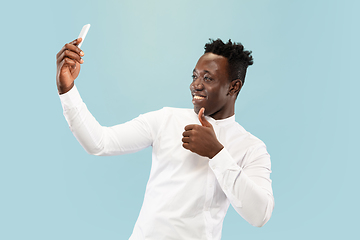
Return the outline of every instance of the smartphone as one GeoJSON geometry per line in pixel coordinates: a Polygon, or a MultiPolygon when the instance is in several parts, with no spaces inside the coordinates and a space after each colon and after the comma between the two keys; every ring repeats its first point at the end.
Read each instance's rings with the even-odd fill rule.
{"type": "Polygon", "coordinates": [[[82,42],[77,46],[80,48],[85,39],[86,36],[89,30],[90,26],[90,24],[85,24],[87,25],[84,25],[78,37],[78,38],[82,38],[82,42]]]}

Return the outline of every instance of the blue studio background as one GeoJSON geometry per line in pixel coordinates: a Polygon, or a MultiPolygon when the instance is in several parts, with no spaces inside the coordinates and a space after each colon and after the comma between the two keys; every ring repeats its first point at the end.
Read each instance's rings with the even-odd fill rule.
{"type": "Polygon", "coordinates": [[[254,65],[249,67],[246,81],[237,101],[236,118],[239,123],[266,143],[272,158],[272,173],[275,207],[272,218],[263,228],[256,228],[247,223],[230,207],[224,223],[222,239],[355,239],[359,220],[359,158],[358,152],[359,119],[359,73],[359,1],[312,0],[204,1],[185,0],[91,1],[29,1],[1,1],[0,15],[1,37],[1,75],[0,236],[4,240],[34,239],[38,240],[127,239],[130,235],[141,206],[151,163],[151,149],[125,156],[99,157],[88,155],[72,135],[63,116],[55,82],[56,65],[54,57],[64,44],[76,38],[84,24],[91,23],[91,28],[82,47],[85,53],[83,66],[76,84],[88,108],[102,125],[110,126],[127,121],[143,113],[166,106],[192,108],[189,87],[192,71],[209,38],[219,38],[243,43],[246,48],[253,51],[254,65]]]}

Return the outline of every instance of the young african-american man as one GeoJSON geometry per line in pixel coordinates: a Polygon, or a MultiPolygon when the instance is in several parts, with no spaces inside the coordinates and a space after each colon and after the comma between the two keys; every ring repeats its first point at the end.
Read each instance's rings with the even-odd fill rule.
{"type": "Polygon", "coordinates": [[[270,175],[271,171],[270,157],[263,142],[248,132],[235,121],[235,101],[244,83],[247,67],[253,64],[251,52],[244,50],[243,45],[229,41],[225,43],[218,39],[205,44],[205,52],[199,59],[194,69],[190,88],[194,109],[182,109],[165,107],[157,111],[146,113],[128,122],[110,127],[101,126],[90,113],[81,98],[74,82],[79,73],[84,54],[77,46],[83,40],[77,39],[63,46],[57,55],[57,86],[65,117],[74,135],[87,152],[94,155],[117,155],[135,152],[150,146],[152,147],[152,165],[141,210],[129,240],[221,240],[222,226],[229,204],[247,221],[254,226],[261,227],[270,219],[274,205],[270,175]]]}

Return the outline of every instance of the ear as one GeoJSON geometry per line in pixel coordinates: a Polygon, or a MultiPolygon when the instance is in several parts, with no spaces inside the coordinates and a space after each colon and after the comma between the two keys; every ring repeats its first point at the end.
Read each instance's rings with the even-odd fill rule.
{"type": "Polygon", "coordinates": [[[242,81],[239,79],[234,79],[236,80],[232,80],[229,87],[229,95],[233,96],[234,95],[236,96],[241,89],[242,87],[242,81]]]}

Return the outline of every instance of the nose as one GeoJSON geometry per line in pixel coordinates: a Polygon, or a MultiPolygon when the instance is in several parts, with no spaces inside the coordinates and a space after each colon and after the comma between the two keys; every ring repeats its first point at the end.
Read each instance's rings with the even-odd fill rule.
{"type": "Polygon", "coordinates": [[[200,91],[203,90],[204,86],[200,77],[197,78],[191,83],[190,88],[194,90],[200,91]]]}

